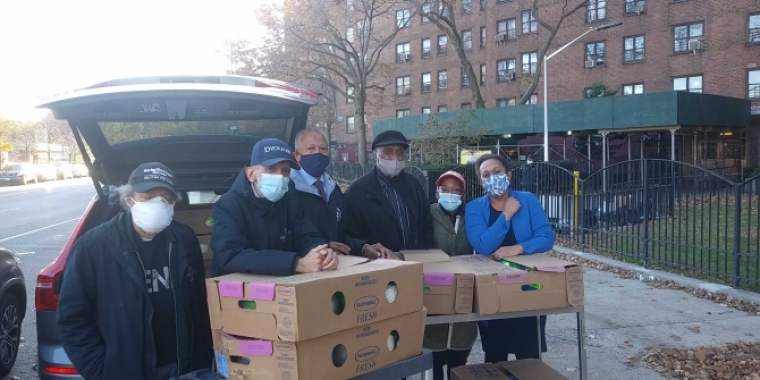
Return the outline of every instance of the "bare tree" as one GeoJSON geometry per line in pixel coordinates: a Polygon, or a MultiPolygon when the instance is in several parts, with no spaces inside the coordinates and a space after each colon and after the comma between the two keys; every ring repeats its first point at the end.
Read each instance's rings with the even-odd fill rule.
{"type": "Polygon", "coordinates": [[[4,162],[2,161],[3,153],[12,151],[14,147],[10,136],[13,124],[11,121],[3,119],[4,118],[0,117],[0,168],[4,167],[4,162]]]}
{"type": "Polygon", "coordinates": [[[35,125],[28,123],[15,123],[11,128],[9,137],[16,150],[22,150],[25,154],[25,159],[30,162],[34,161],[33,154],[35,150],[36,137],[35,134],[35,125]]]}
{"type": "Polygon", "coordinates": [[[536,71],[532,74],[530,86],[527,90],[517,102],[517,104],[524,104],[529,101],[539,82],[539,78],[543,69],[543,60],[546,55],[551,44],[565,19],[567,18],[583,7],[588,5],[589,0],[563,0],[559,1],[555,0],[545,0],[541,1],[543,10],[552,3],[561,5],[561,9],[560,16],[551,24],[543,17],[539,15],[538,9],[540,0],[532,0],[531,14],[539,24],[548,31],[548,35],[537,54],[536,71]]]}
{"type": "MultiPolygon", "coordinates": [[[[439,0],[435,1],[417,0],[413,0],[414,4],[424,17],[439,28],[443,32],[447,35],[448,41],[452,46],[460,62],[464,74],[468,79],[469,85],[472,95],[472,100],[476,108],[485,108],[485,104],[480,89],[480,83],[477,78],[473,67],[466,53],[472,49],[472,30],[470,33],[469,48],[463,38],[463,31],[458,28],[456,21],[456,10],[461,9],[465,6],[464,0],[439,0]]],[[[471,12],[472,10],[472,1],[468,5],[471,12]]]]}
{"type": "Polygon", "coordinates": [[[293,80],[306,79],[315,80],[332,89],[336,93],[354,102],[360,162],[366,163],[366,117],[368,101],[382,102],[385,96],[385,89],[391,85],[392,67],[381,59],[381,53],[394,39],[400,28],[390,26],[389,21],[395,19],[395,11],[407,8],[408,23],[416,12],[408,8],[410,3],[400,0],[356,0],[352,1],[286,0],[282,9],[269,8],[269,12],[263,12],[261,22],[269,28],[271,38],[268,42],[267,60],[278,62],[280,70],[279,77],[293,80]]]}

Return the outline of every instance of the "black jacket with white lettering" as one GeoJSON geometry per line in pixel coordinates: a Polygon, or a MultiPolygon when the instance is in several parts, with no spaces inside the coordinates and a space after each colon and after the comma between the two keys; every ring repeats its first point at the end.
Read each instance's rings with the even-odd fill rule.
{"type": "MultiPolygon", "coordinates": [[[[87,380],[116,380],[151,379],[156,377],[156,355],[151,322],[154,311],[147,289],[144,271],[130,238],[133,238],[131,217],[125,212],[121,212],[112,220],[90,230],[78,239],[67,260],[60,289],[58,316],[58,330],[66,353],[78,372],[87,380]]],[[[180,373],[212,367],[212,345],[204,279],[205,275],[200,245],[192,230],[174,220],[164,232],[170,244],[170,278],[175,297],[178,358],[180,373]]]]}
{"type": "Polygon", "coordinates": [[[254,194],[251,184],[242,170],[228,192],[221,196],[213,206],[214,225],[211,240],[211,246],[214,253],[212,275],[218,276],[230,273],[251,273],[282,276],[294,274],[298,259],[304,256],[316,246],[328,243],[303,212],[299,203],[294,197],[286,193],[284,197],[276,202],[271,202],[254,194]]]}

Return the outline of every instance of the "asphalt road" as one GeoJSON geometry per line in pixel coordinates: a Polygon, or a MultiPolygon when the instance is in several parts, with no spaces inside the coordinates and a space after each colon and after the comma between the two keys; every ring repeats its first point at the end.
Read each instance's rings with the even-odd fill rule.
{"type": "Polygon", "coordinates": [[[9,379],[15,376],[22,380],[37,380],[36,331],[34,307],[34,292],[37,274],[58,255],[88,203],[95,194],[95,189],[89,177],[71,180],[58,181],[22,186],[0,187],[0,246],[7,248],[19,255],[26,283],[28,302],[26,307],[27,313],[22,326],[22,334],[23,340],[19,352],[19,356],[9,379]]]}

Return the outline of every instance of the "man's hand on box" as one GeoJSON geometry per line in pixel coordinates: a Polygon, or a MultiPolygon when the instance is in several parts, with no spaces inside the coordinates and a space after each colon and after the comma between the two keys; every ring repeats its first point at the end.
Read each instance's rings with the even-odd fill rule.
{"type": "Polygon", "coordinates": [[[350,247],[342,243],[338,242],[330,242],[328,247],[337,253],[343,255],[349,255],[350,253],[350,247]]]}
{"type": "Polygon", "coordinates": [[[297,273],[309,273],[321,271],[325,255],[328,248],[326,244],[314,247],[307,255],[299,259],[297,263],[296,270],[297,273]]]}
{"type": "Polygon", "coordinates": [[[333,250],[329,248],[324,250],[322,265],[322,270],[333,270],[337,269],[339,261],[338,254],[333,250]]]}
{"type": "Polygon", "coordinates": [[[395,257],[392,251],[381,244],[378,243],[370,245],[368,244],[364,246],[362,251],[362,255],[370,259],[394,259],[395,257]]]}

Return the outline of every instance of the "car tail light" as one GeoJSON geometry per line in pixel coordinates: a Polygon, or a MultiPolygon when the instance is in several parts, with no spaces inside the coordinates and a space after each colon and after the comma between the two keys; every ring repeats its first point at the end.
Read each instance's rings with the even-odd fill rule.
{"type": "Polygon", "coordinates": [[[35,293],[35,309],[38,311],[55,311],[58,307],[58,296],[56,286],[56,282],[65,267],[66,260],[76,240],[83,231],[84,225],[92,209],[97,201],[97,199],[93,199],[78,222],[74,230],[58,257],[44,268],[38,275],[35,293]]]}
{"type": "Polygon", "coordinates": [[[61,375],[76,375],[78,371],[74,368],[70,367],[47,366],[43,368],[43,371],[47,373],[61,375]]]}

